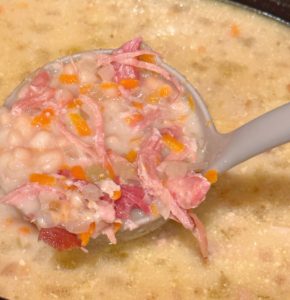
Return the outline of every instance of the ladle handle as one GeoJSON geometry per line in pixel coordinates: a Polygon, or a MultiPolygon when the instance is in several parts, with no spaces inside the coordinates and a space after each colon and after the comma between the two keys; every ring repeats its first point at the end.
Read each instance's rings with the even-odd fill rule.
{"type": "Polygon", "coordinates": [[[211,169],[215,169],[219,172],[223,172],[248,159],[263,152],[282,144],[286,143],[290,141],[290,103],[288,103],[262,115],[230,133],[220,136],[220,143],[219,148],[221,149],[214,161],[209,167],[211,169]]]}

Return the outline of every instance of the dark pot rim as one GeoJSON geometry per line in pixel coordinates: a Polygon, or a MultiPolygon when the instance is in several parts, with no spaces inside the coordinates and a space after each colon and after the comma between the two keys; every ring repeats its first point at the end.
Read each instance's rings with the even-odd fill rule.
{"type": "Polygon", "coordinates": [[[265,16],[273,18],[276,20],[284,23],[290,25],[290,0],[266,0],[268,1],[262,0],[226,0],[226,2],[231,2],[237,5],[242,6],[246,9],[254,10],[256,12],[260,14],[267,15],[265,16]]]}

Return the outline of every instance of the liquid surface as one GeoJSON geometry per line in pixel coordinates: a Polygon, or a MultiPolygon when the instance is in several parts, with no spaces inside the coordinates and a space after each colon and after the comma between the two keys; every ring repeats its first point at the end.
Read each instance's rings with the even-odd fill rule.
{"type": "MultiPolygon", "coordinates": [[[[217,184],[213,187],[204,204],[196,211],[205,225],[208,234],[210,255],[206,264],[201,258],[191,234],[172,222],[147,237],[117,246],[90,246],[88,254],[77,251],[59,254],[36,239],[37,232],[22,220],[14,221],[8,216],[16,213],[5,207],[1,207],[0,268],[0,295],[12,299],[235,299],[290,299],[290,242],[289,238],[290,226],[289,202],[290,186],[290,145],[284,145],[251,160],[221,176],[217,184]]],[[[290,46],[290,29],[266,18],[214,1],[199,0],[183,1],[128,1],[117,4],[113,1],[30,1],[0,1],[0,35],[2,39],[0,66],[0,95],[3,100],[18,83],[34,69],[57,57],[86,49],[115,47],[139,34],[172,65],[188,77],[204,97],[218,129],[224,132],[232,130],[253,118],[290,100],[289,60],[290,46]]]]}

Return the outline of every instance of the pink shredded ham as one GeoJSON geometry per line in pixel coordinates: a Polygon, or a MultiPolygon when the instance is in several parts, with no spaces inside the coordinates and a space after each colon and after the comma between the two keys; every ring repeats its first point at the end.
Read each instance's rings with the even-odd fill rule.
{"type": "Polygon", "coordinates": [[[169,161],[179,161],[183,160],[188,159],[192,162],[195,162],[196,160],[197,145],[195,139],[189,139],[185,136],[184,135],[182,128],[179,126],[175,125],[175,126],[160,129],[161,134],[169,134],[175,138],[175,139],[180,140],[185,147],[183,151],[179,152],[171,152],[166,156],[166,160],[169,161]]]}
{"type": "Polygon", "coordinates": [[[40,229],[38,239],[43,241],[50,246],[60,251],[69,250],[75,248],[80,248],[81,246],[81,242],[77,235],[69,232],[66,229],[58,227],[55,227],[51,228],[42,228],[40,229]]]}
{"type": "Polygon", "coordinates": [[[51,192],[55,193],[59,197],[65,199],[65,193],[60,190],[49,186],[45,186],[34,183],[27,183],[12,191],[4,196],[0,197],[0,203],[5,203],[13,206],[21,211],[28,219],[33,220],[39,209],[39,202],[38,197],[41,192],[51,192]]]}
{"type": "Polygon", "coordinates": [[[210,188],[210,184],[202,175],[198,174],[194,174],[192,173],[180,178],[171,178],[166,181],[166,185],[168,189],[180,207],[185,209],[189,209],[197,207],[205,198],[205,196],[210,188]]]}
{"type": "Polygon", "coordinates": [[[36,137],[39,131],[48,131],[48,135],[55,134],[57,151],[63,155],[62,163],[68,163],[68,169],[58,164],[54,170],[60,170],[56,173],[40,173],[54,176],[53,187],[34,183],[27,183],[0,198],[0,202],[9,204],[20,210],[26,218],[40,228],[39,239],[58,250],[64,250],[81,247],[79,233],[88,233],[89,237],[96,238],[101,234],[106,235],[112,244],[116,243],[115,230],[115,222],[123,222],[124,228],[132,230],[139,226],[131,219],[136,209],[147,215],[153,214],[151,204],[155,204],[161,216],[166,219],[171,218],[190,230],[197,239],[203,256],[207,258],[207,241],[203,225],[190,210],[200,205],[209,189],[210,184],[202,175],[189,171],[191,164],[196,161],[197,144],[192,136],[187,136],[181,127],[168,125],[179,118],[181,113],[168,105],[171,100],[184,101],[183,88],[179,82],[161,63],[159,54],[143,45],[141,38],[135,38],[109,54],[92,54],[89,60],[86,55],[78,61],[71,58],[55,67],[56,72],[39,71],[31,81],[21,89],[11,110],[16,119],[22,112],[28,112],[27,119],[28,123],[41,110],[48,107],[53,109],[53,118],[31,127],[32,137],[36,137]],[[147,96],[165,85],[170,85],[170,94],[157,103],[149,104],[147,96]],[[174,151],[161,135],[169,134],[185,146],[179,151],[174,151]],[[138,84],[130,86],[112,83],[112,81],[119,83],[123,79],[138,79],[138,84]],[[152,63],[141,60],[140,55],[152,55],[156,57],[156,62],[152,63]],[[140,114],[137,122],[132,125],[125,119],[133,114],[140,114]],[[106,148],[105,129],[108,136],[108,143],[116,152],[106,148]],[[81,116],[79,120],[70,118],[71,111],[81,116]],[[73,145],[72,151],[67,151],[68,145],[63,137],[73,145]],[[90,177],[90,166],[96,174],[94,178],[90,177]],[[60,71],[65,75],[66,81],[59,78],[60,71]],[[107,101],[110,109],[101,110],[107,101]],[[114,93],[105,92],[107,87],[112,88],[114,93]],[[87,134],[81,134],[80,128],[85,128],[87,134]],[[124,142],[128,135],[128,146],[124,142]],[[104,124],[104,119],[112,124],[104,124]],[[76,177],[73,172],[81,175],[76,177]]]}
{"type": "Polygon", "coordinates": [[[28,183],[21,186],[0,198],[0,203],[6,203],[11,204],[17,207],[18,206],[27,199],[34,196],[38,196],[38,195],[41,191],[45,191],[54,192],[60,195],[64,194],[59,190],[55,188],[48,186],[40,185],[36,183],[28,183]]]}
{"type": "Polygon", "coordinates": [[[104,136],[105,138],[103,123],[103,118],[97,102],[88,97],[83,95],[80,98],[83,103],[87,105],[91,113],[90,115],[92,119],[92,123],[94,126],[95,131],[93,136],[94,146],[95,151],[99,156],[104,166],[106,157],[105,141],[104,136]]]}
{"type": "Polygon", "coordinates": [[[144,212],[145,214],[149,214],[150,213],[150,209],[148,203],[145,202],[145,196],[143,188],[140,186],[132,185],[128,185],[122,184],[121,187],[122,195],[120,199],[116,201],[115,200],[116,217],[122,219],[128,219],[131,211],[132,209],[137,208],[144,212]]]}
{"type": "Polygon", "coordinates": [[[192,220],[195,225],[195,229],[193,232],[193,234],[197,239],[199,243],[200,250],[203,257],[206,258],[208,257],[208,242],[205,229],[204,226],[197,216],[197,215],[191,212],[189,212],[189,216],[190,216],[192,220]]]}
{"type": "MultiPolygon", "coordinates": [[[[117,61],[112,64],[115,70],[115,81],[118,82],[123,79],[129,78],[133,78],[134,79],[139,77],[139,74],[137,70],[133,67],[129,65],[124,64],[117,61]]],[[[140,38],[136,38],[128,42],[123,45],[118,49],[114,51],[113,50],[113,55],[123,53],[132,52],[136,51],[140,49],[142,43],[142,39],[140,38]]]]}
{"type": "Polygon", "coordinates": [[[95,163],[99,163],[100,162],[100,158],[99,156],[91,146],[87,143],[83,141],[77,136],[73,133],[68,130],[64,123],[60,120],[58,121],[57,122],[57,127],[66,139],[76,146],[77,150],[78,149],[89,156],[95,163]]]}
{"type": "Polygon", "coordinates": [[[116,72],[115,77],[115,81],[118,82],[122,79],[130,78],[133,79],[139,78],[139,74],[138,69],[142,69],[152,71],[160,75],[167,80],[172,83],[177,88],[178,94],[173,98],[176,99],[183,91],[183,87],[176,78],[172,76],[168,71],[161,67],[156,64],[146,62],[138,60],[137,57],[145,54],[154,55],[158,57],[160,56],[157,53],[149,49],[141,50],[142,40],[141,38],[136,38],[126,43],[110,55],[102,54],[97,57],[99,67],[110,64],[112,64],[116,72]]]}
{"type": "MultiPolygon", "coordinates": [[[[162,144],[161,141],[161,137],[159,132],[156,128],[153,133],[143,144],[139,153],[138,160],[138,174],[142,185],[147,193],[155,199],[159,199],[163,207],[160,212],[165,219],[171,216],[174,219],[180,222],[185,228],[191,230],[195,235],[196,225],[191,217],[186,210],[179,206],[178,202],[171,193],[168,188],[164,186],[158,176],[156,169],[158,165],[158,160],[160,160],[160,153],[162,144]]],[[[200,199],[194,199],[193,202],[200,202],[200,199]]],[[[200,247],[203,248],[202,244],[200,247]]],[[[199,198],[201,196],[198,194],[199,198]]]]}
{"type": "Polygon", "coordinates": [[[49,73],[44,70],[38,73],[27,87],[19,94],[20,99],[13,105],[11,110],[14,115],[19,115],[24,111],[28,109],[32,109],[41,107],[45,103],[49,101],[55,94],[55,90],[49,87],[50,79],[51,79],[49,73]]]}
{"type": "Polygon", "coordinates": [[[146,111],[145,111],[143,116],[144,116],[143,120],[141,122],[137,123],[136,127],[140,130],[141,129],[145,129],[145,128],[153,125],[154,121],[158,119],[161,115],[161,111],[157,108],[151,108],[146,111]]]}

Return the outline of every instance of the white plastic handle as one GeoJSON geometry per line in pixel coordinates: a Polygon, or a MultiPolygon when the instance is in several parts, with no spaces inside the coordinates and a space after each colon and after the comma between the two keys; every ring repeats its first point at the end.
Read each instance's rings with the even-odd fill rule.
{"type": "Polygon", "coordinates": [[[219,151],[213,160],[209,165],[207,169],[215,169],[221,173],[250,158],[270,149],[290,141],[290,103],[288,103],[271,111],[266,113],[228,134],[219,134],[217,141],[219,151]]]}

